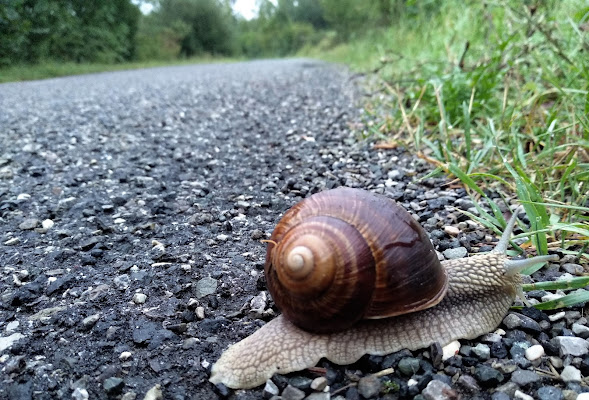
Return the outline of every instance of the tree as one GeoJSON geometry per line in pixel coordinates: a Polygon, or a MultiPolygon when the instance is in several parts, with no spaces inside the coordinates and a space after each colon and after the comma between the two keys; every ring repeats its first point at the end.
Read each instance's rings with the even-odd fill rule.
{"type": "Polygon", "coordinates": [[[181,54],[188,57],[204,53],[230,55],[235,51],[235,40],[233,26],[235,22],[229,3],[212,0],[161,0],[157,13],[164,25],[171,25],[180,21],[189,27],[189,31],[181,41],[181,54]]]}

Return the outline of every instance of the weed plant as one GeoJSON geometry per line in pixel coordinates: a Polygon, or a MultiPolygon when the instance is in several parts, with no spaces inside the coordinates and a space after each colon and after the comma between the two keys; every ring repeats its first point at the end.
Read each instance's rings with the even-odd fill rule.
{"type": "Polygon", "coordinates": [[[488,196],[489,188],[505,197],[516,196],[524,206],[531,223],[529,230],[522,235],[531,238],[533,247],[540,254],[546,254],[551,246],[576,255],[585,263],[589,260],[587,245],[589,234],[589,9],[586,2],[573,0],[536,2],[496,1],[443,2],[437,9],[424,9],[402,16],[389,29],[376,31],[362,39],[332,50],[331,56],[348,62],[356,69],[374,71],[378,78],[376,88],[366,109],[366,123],[362,135],[380,138],[393,146],[404,145],[437,167],[431,175],[443,172],[460,180],[477,202],[482,199],[489,207],[478,207],[478,214],[470,217],[499,232],[506,224],[496,202],[488,196]]]}

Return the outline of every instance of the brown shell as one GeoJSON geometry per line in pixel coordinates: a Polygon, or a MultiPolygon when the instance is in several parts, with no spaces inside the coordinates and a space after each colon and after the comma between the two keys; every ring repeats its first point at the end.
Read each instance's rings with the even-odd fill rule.
{"type": "Polygon", "coordinates": [[[333,332],[347,328],[360,319],[389,317],[428,308],[436,304],[444,297],[447,287],[447,275],[438,258],[428,237],[412,216],[393,200],[359,189],[339,188],[318,193],[300,202],[287,211],[274,230],[268,247],[265,268],[268,288],[275,302],[289,320],[303,329],[315,332],[333,332]]]}

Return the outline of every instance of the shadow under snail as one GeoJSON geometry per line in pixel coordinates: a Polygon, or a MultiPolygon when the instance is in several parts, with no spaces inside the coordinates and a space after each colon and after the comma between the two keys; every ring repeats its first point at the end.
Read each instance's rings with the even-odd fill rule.
{"type": "Polygon", "coordinates": [[[440,262],[426,233],[406,210],[390,199],[360,189],[339,188],[318,193],[300,202],[287,211],[274,230],[268,245],[265,270],[269,291],[283,314],[272,320],[250,336],[229,347],[212,367],[210,381],[215,384],[222,383],[231,388],[251,388],[261,385],[275,373],[284,374],[315,366],[322,357],[341,365],[352,364],[365,354],[384,355],[404,349],[414,350],[427,347],[436,341],[443,346],[457,339],[473,339],[494,329],[499,325],[518,295],[522,295],[520,271],[527,266],[558,259],[557,255],[539,256],[518,260],[508,259],[506,251],[516,219],[516,211],[509,221],[500,241],[491,253],[440,262]]]}

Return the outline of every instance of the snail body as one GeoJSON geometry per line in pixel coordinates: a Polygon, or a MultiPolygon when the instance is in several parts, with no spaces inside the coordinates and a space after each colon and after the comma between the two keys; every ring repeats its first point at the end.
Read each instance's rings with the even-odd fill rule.
{"type": "MultiPolygon", "coordinates": [[[[492,253],[438,263],[432,261],[436,256],[427,236],[409,214],[389,199],[354,189],[334,189],[310,197],[289,210],[275,229],[267,253],[266,271],[269,290],[283,314],[268,323],[252,335],[229,347],[212,367],[210,381],[234,388],[251,388],[262,384],[276,372],[284,374],[313,366],[323,357],[337,364],[352,364],[365,354],[384,355],[406,348],[412,350],[426,347],[435,342],[444,345],[457,339],[472,339],[497,328],[521,289],[520,270],[530,265],[555,259],[556,256],[539,256],[522,260],[510,260],[505,254],[516,216],[511,218],[499,243],[492,253]],[[305,301],[305,296],[323,294],[342,277],[319,277],[330,284],[323,283],[319,291],[305,283],[291,295],[285,295],[277,280],[282,273],[273,270],[291,256],[296,272],[307,267],[305,258],[324,260],[325,255],[304,249],[307,243],[312,247],[325,242],[333,233],[320,234],[318,239],[308,238],[307,221],[313,221],[310,226],[322,226],[329,219],[342,220],[368,240],[366,245],[373,256],[359,255],[356,261],[345,264],[344,270],[352,272],[353,281],[363,281],[356,278],[356,264],[371,264],[376,270],[367,281],[373,294],[390,282],[397,287],[388,291],[404,293],[400,298],[407,297],[409,306],[399,313],[396,299],[390,300],[391,294],[372,295],[368,306],[352,306],[352,324],[343,323],[342,318],[347,312],[302,310],[300,302],[315,307],[325,300],[319,295],[315,301],[305,301]],[[421,247],[419,254],[406,257],[419,265],[424,265],[427,272],[408,286],[407,290],[400,289],[396,279],[411,279],[411,266],[405,262],[395,266],[395,259],[405,257],[384,257],[378,254],[395,247],[410,253],[412,246],[421,247]],[[424,301],[414,300],[415,292],[419,293],[419,282],[428,281],[431,276],[436,277],[426,285],[424,301]],[[327,323],[299,316],[299,312],[327,316],[327,323]],[[390,276],[377,269],[390,266],[400,274],[390,276]],[[305,227],[303,235],[288,233],[292,227],[305,227]],[[376,307],[372,305],[372,299],[387,299],[376,307]],[[293,244],[285,245],[292,237],[296,239],[293,244]]],[[[349,241],[366,253],[354,232],[346,231],[325,247],[329,250],[336,243],[346,243],[344,254],[348,253],[349,241]]],[[[340,303],[345,306],[352,301],[345,300],[340,303]]],[[[328,301],[326,308],[336,307],[328,301]]],[[[346,290],[359,291],[348,285],[346,290]]]]}

